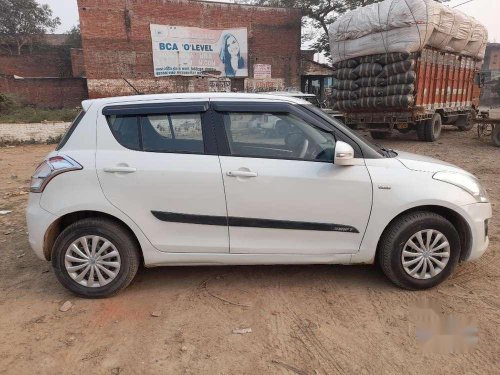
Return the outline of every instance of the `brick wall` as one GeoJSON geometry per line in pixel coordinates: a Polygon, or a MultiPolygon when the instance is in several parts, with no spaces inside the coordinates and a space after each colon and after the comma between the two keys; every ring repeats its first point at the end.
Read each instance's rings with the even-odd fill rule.
{"type": "Polygon", "coordinates": [[[85,67],[84,60],[83,49],[75,48],[71,48],[70,52],[71,56],[72,72],[72,76],[75,77],[84,77],[85,75],[85,67]]]}
{"type": "Polygon", "coordinates": [[[31,54],[25,53],[21,55],[16,55],[0,54],[0,74],[9,75],[15,75],[23,77],[72,77],[70,56],[67,50],[55,48],[45,52],[39,52],[31,54]]]}
{"type": "Polygon", "coordinates": [[[5,92],[13,94],[19,98],[23,103],[36,106],[52,108],[75,107],[80,105],[82,100],[87,98],[87,89],[86,80],[81,78],[25,79],[17,79],[0,77],[0,92],[5,92]]]}
{"type": "MultiPolygon", "coordinates": [[[[120,78],[124,77],[140,85],[141,90],[148,93],[161,92],[186,92],[207,91],[208,85],[205,78],[191,77],[169,77],[155,78],[153,72],[152,49],[149,24],[153,23],[158,24],[218,29],[244,27],[248,28],[249,74],[252,78],[253,63],[271,64],[273,78],[284,78],[286,87],[300,87],[300,54],[301,14],[298,10],[182,0],[145,0],[141,1],[117,0],[102,1],[98,0],[78,0],[86,72],[90,97],[97,97],[128,94],[134,91],[120,78]]],[[[235,79],[232,83],[233,88],[243,89],[243,79],[235,79]]]]}

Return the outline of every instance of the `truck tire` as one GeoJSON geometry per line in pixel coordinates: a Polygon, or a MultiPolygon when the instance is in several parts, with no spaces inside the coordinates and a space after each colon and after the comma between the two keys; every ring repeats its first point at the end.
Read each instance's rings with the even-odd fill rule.
{"type": "Polygon", "coordinates": [[[416,128],[417,136],[419,141],[425,141],[425,125],[426,121],[419,121],[418,123],[417,121],[416,128]]]}
{"type": "Polygon", "coordinates": [[[434,142],[438,140],[440,138],[442,130],[442,119],[440,114],[439,113],[435,113],[431,119],[426,121],[424,127],[424,131],[425,141],[428,142],[434,142]]]}
{"type": "Polygon", "coordinates": [[[470,110],[467,114],[459,116],[459,117],[455,124],[459,130],[460,131],[469,131],[473,128],[474,124],[474,118],[473,114],[470,110]]]}
{"type": "Polygon", "coordinates": [[[492,140],[494,145],[498,147],[500,147],[500,124],[496,124],[492,132],[492,140]]]}
{"type": "Polygon", "coordinates": [[[373,139],[385,139],[389,138],[391,134],[388,132],[380,132],[370,131],[370,134],[373,139]]]}

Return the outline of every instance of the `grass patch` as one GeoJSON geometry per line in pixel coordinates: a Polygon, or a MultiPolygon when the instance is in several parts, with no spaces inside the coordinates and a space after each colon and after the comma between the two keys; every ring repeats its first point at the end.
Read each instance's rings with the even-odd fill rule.
{"type": "Polygon", "coordinates": [[[59,121],[70,122],[74,119],[81,109],[77,108],[51,109],[37,108],[28,106],[26,107],[18,107],[0,111],[0,123],[39,123],[44,121],[55,122],[59,121]]]}

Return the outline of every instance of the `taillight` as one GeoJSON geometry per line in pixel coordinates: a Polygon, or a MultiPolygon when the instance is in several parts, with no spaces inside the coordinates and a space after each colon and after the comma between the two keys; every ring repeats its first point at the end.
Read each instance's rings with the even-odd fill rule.
{"type": "Polygon", "coordinates": [[[40,164],[35,171],[31,179],[30,191],[34,193],[41,193],[50,180],[56,176],[62,173],[70,171],[79,170],[84,169],[81,165],[72,159],[67,156],[62,155],[49,158],[40,164]]]}

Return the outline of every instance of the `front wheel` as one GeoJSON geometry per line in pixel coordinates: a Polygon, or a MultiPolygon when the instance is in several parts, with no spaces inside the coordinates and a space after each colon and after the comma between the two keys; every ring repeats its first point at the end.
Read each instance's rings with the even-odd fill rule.
{"type": "Polygon", "coordinates": [[[138,269],[140,261],[139,250],[136,242],[125,228],[110,220],[99,218],[87,218],[73,223],[63,230],[56,240],[53,250],[52,263],[56,276],[63,286],[78,295],[88,298],[99,298],[111,296],[130,284],[138,269]]]}
{"type": "Polygon", "coordinates": [[[445,218],[435,213],[422,211],[406,214],[395,220],[385,231],[380,241],[378,251],[378,261],[385,275],[395,284],[403,288],[411,290],[427,289],[436,286],[448,278],[458,264],[461,249],[459,235],[454,226],[445,218]]]}

